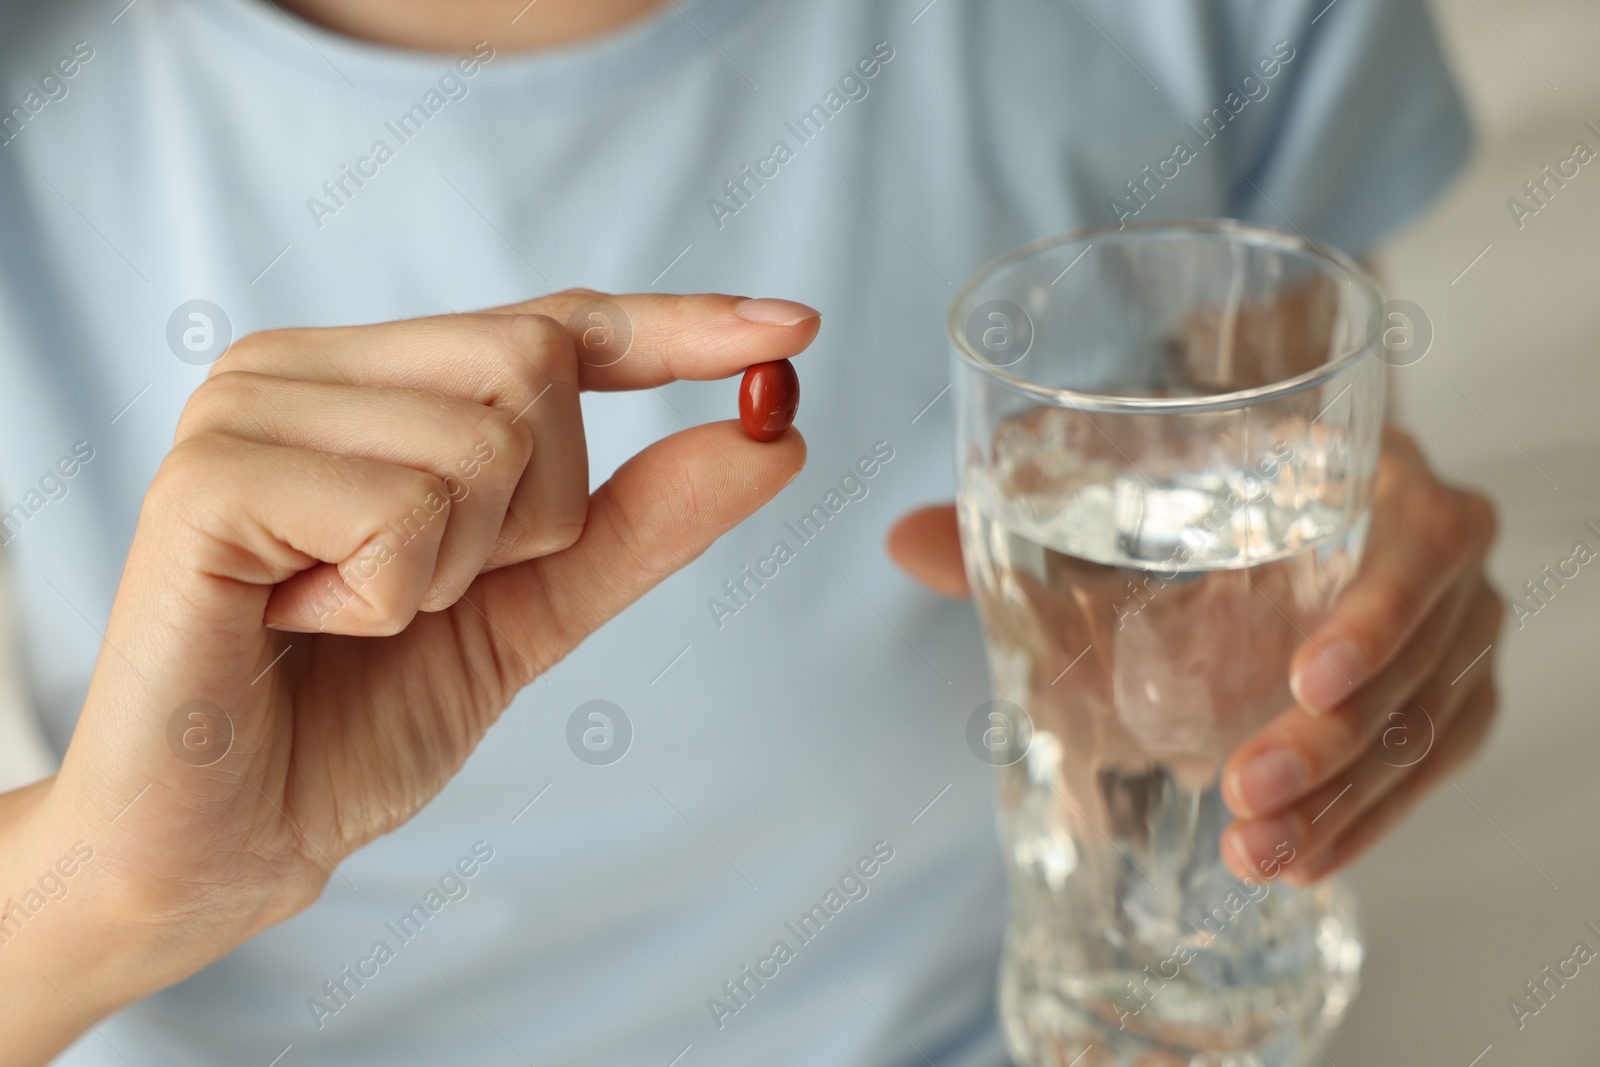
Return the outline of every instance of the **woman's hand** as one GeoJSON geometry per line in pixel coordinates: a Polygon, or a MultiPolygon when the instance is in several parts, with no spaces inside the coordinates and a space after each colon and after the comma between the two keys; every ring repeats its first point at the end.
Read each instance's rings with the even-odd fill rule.
{"type": "Polygon", "coordinates": [[[412,817],[450,779],[514,695],[594,630],[771,498],[799,472],[806,449],[797,432],[757,445],[732,421],[688,429],[644,449],[590,496],[579,391],[653,388],[676,379],[719,379],[805,349],[818,330],[817,314],[800,305],[717,296],[614,296],[598,316],[565,325],[599,294],[573,291],[489,312],[349,328],[270,331],[237,342],[187,404],[171,451],[148,491],[79,724],[57,779],[0,802],[8,893],[79,848],[67,896],[47,902],[0,950],[0,1042],[23,1062],[42,1062],[94,1018],[182,978],[315,900],[342,858],[412,817]],[[620,354],[606,323],[619,312],[631,323],[631,346],[620,354]]]}
{"type": "Polygon", "coordinates": [[[1365,559],[1331,616],[1292,658],[1291,683],[1299,706],[1277,717],[1231,756],[1223,771],[1223,797],[1239,818],[1223,837],[1223,857],[1236,875],[1261,875],[1260,865],[1286,840],[1296,857],[1282,869],[1291,884],[1307,884],[1342,868],[1397,822],[1425,793],[1470,759],[1484,741],[1497,708],[1494,647],[1503,615],[1503,601],[1487,583],[1484,565],[1496,528],[1493,506],[1484,497],[1445,486],[1435,478],[1411,437],[1392,429],[1386,435],[1365,559]]]}
{"type": "MultiPolygon", "coordinates": [[[[1223,858],[1237,876],[1277,872],[1294,885],[1313,882],[1350,862],[1481,746],[1496,710],[1493,647],[1503,614],[1502,600],[1487,583],[1483,564],[1496,527],[1492,505],[1482,497],[1440,484],[1408,435],[1390,430],[1385,438],[1365,556],[1358,576],[1341,596],[1331,616],[1292,658],[1290,683],[1299,705],[1284,712],[1233,753],[1222,770],[1223,797],[1239,819],[1223,835],[1223,858]]],[[[954,508],[940,505],[906,515],[889,535],[889,553],[909,574],[945,597],[968,596],[954,508]]]]}

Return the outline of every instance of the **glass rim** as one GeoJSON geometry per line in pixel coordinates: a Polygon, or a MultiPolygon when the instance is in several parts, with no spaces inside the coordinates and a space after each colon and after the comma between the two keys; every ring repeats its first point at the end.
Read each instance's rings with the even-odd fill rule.
{"type": "Polygon", "coordinates": [[[1251,406],[1298,393],[1336,377],[1373,351],[1379,326],[1370,323],[1361,341],[1307,371],[1279,381],[1246,389],[1198,396],[1166,397],[1135,397],[1093,393],[1041,385],[1008,373],[971,350],[957,317],[979,286],[1005,267],[1060,246],[1138,234],[1179,236],[1199,234],[1222,235],[1245,243],[1320,258],[1363,290],[1374,310],[1382,304],[1383,293],[1377,281],[1350,256],[1330,246],[1284,231],[1225,218],[1189,218],[1091,226],[1040,238],[1006,252],[982,266],[964,284],[953,299],[946,320],[947,337],[956,352],[967,365],[1003,385],[1055,406],[1094,412],[1129,414],[1195,413],[1251,406]]]}

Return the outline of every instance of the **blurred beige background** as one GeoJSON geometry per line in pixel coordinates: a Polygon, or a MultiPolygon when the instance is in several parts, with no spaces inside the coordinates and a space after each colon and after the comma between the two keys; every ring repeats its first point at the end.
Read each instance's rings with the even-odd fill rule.
{"type": "MultiPolygon", "coordinates": [[[[1600,124],[1600,4],[1592,0],[1435,0],[1434,8],[1478,126],[1479,150],[1469,173],[1382,258],[1389,295],[1412,300],[1428,312],[1437,331],[1433,349],[1420,363],[1396,372],[1399,417],[1420,435],[1433,461],[1455,480],[1484,487],[1501,503],[1502,532],[1491,570],[1503,592],[1516,593],[1545,566],[1567,556],[1579,536],[1600,549],[1600,538],[1581,527],[1600,517],[1600,161],[1590,163],[1519,230],[1505,202],[1581,139],[1600,152],[1600,138],[1585,122],[1600,124]]],[[[1600,953],[1600,940],[1582,925],[1600,921],[1600,719],[1596,714],[1600,661],[1600,566],[1586,567],[1520,630],[1511,617],[1500,641],[1503,711],[1489,746],[1468,771],[1434,797],[1350,876],[1362,901],[1369,942],[1364,988],[1341,1035],[1323,1052],[1337,1065],[1431,1065],[1493,1067],[1591,1067],[1600,1062],[1600,958],[1584,968],[1519,1030],[1507,1002],[1544,968],[1568,957],[1579,939],[1600,953]]]]}
{"type": "MultiPolygon", "coordinates": [[[[1399,412],[1449,478],[1485,487],[1501,504],[1503,529],[1492,567],[1499,586],[1509,593],[1569,552],[1578,537],[1600,544],[1581,524],[1600,517],[1600,159],[1590,164],[1519,231],[1505,201],[1582,139],[1600,151],[1600,137],[1583,124],[1600,120],[1600,4],[1593,0],[1436,0],[1435,9],[1479,128],[1478,158],[1442,202],[1390,249],[1382,262],[1389,295],[1413,300],[1430,314],[1437,335],[1424,360],[1396,373],[1399,412]]],[[[1466,773],[1428,802],[1351,875],[1362,900],[1369,946],[1364,989],[1337,1041],[1321,1051],[1339,1066],[1591,1067],[1600,1062],[1600,959],[1588,965],[1519,1031],[1506,1002],[1545,967],[1568,957],[1579,938],[1600,952],[1600,940],[1582,926],[1600,920],[1600,731],[1595,682],[1600,679],[1600,567],[1597,560],[1520,630],[1512,619],[1500,641],[1504,710],[1490,747],[1466,773]]],[[[24,735],[4,617],[0,612],[0,789],[46,774],[43,756],[24,735]]]]}

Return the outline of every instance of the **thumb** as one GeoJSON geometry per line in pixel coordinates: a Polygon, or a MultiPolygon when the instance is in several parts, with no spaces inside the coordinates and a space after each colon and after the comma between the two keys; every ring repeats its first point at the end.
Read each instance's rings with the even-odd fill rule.
{"type": "Polygon", "coordinates": [[[629,460],[591,496],[582,535],[563,551],[484,574],[474,584],[495,634],[513,646],[506,658],[523,666],[523,685],[569,652],[583,639],[671,574],[693,561],[719,537],[755,512],[792,481],[805,464],[806,442],[793,427],[771,443],[754,443],[734,420],[686,429],[651,445],[629,460]],[[541,662],[529,665],[520,650],[532,650],[541,662]]]}
{"type": "Polygon", "coordinates": [[[955,506],[946,504],[921,508],[902,517],[889,534],[887,548],[890,557],[910,576],[937,594],[950,598],[963,599],[971,595],[963,562],[955,506]]]}

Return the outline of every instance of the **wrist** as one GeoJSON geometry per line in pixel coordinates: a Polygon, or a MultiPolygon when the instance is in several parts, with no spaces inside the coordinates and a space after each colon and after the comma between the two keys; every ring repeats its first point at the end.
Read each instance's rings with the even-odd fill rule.
{"type": "Polygon", "coordinates": [[[50,803],[54,779],[0,798],[0,990],[0,1047],[7,1048],[6,1063],[45,1064],[97,1021],[172,981],[161,977],[159,932],[126,911],[119,902],[118,880],[106,868],[93,835],[62,820],[57,806],[50,803]]]}

